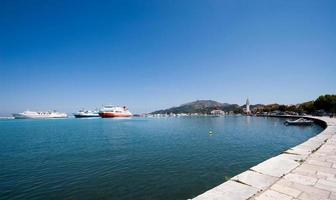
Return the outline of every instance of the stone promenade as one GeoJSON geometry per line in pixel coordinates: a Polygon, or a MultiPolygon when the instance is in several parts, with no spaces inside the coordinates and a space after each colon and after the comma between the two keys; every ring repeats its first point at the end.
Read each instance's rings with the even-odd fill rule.
{"type": "Polygon", "coordinates": [[[194,198],[196,200],[288,200],[336,200],[336,118],[318,117],[309,117],[323,121],[327,124],[327,128],[319,134],[303,143],[288,150],[278,156],[269,159],[232,178],[228,181],[194,198]]]}

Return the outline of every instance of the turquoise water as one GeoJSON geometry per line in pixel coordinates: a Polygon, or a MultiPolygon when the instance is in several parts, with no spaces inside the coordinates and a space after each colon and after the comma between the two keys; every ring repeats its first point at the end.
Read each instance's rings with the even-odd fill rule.
{"type": "Polygon", "coordinates": [[[316,125],[307,127],[283,126],[284,119],[249,117],[197,117],[171,118],[103,119],[13,120],[0,120],[0,199],[119,199],[124,200],[139,199],[169,199],[173,200],[191,198],[225,181],[226,178],[231,177],[266,159],[276,155],[287,149],[304,141],[320,132],[322,128],[316,125]],[[209,130],[214,133],[209,136],[209,130]]]}

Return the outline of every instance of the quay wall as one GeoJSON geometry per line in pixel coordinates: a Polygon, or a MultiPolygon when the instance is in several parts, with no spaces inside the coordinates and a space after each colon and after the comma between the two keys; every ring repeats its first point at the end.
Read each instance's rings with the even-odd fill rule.
{"type": "Polygon", "coordinates": [[[336,199],[336,118],[308,116],[293,116],[288,115],[284,116],[264,116],[267,117],[281,117],[294,118],[303,117],[307,119],[311,119],[326,128],[321,133],[296,146],[289,149],[277,156],[271,158],[233,177],[227,181],[195,197],[195,200],[269,200],[283,199],[286,200],[302,199],[336,199]]]}

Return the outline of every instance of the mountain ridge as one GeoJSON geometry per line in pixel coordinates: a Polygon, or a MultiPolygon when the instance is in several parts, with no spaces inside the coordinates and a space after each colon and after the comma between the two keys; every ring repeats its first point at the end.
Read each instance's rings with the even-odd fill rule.
{"type": "MultiPolygon", "coordinates": [[[[319,96],[316,100],[308,101],[300,103],[293,105],[287,105],[275,103],[269,104],[255,104],[250,106],[252,113],[260,113],[277,111],[282,112],[291,112],[313,114],[318,115],[325,114],[336,113],[336,94],[327,94],[319,96]]],[[[210,114],[212,110],[221,110],[227,112],[233,111],[235,113],[244,113],[245,105],[240,106],[237,104],[222,103],[217,101],[211,100],[197,100],[192,102],[186,103],[176,107],[172,107],[167,109],[158,110],[150,113],[151,114],[162,114],[173,113],[177,114],[182,113],[195,113],[210,114]]]]}
{"type": "Polygon", "coordinates": [[[233,111],[239,108],[239,105],[237,104],[222,103],[217,101],[211,100],[198,100],[194,101],[182,104],[179,106],[173,107],[166,109],[158,110],[151,113],[152,114],[156,114],[175,113],[175,114],[182,113],[209,113],[213,110],[233,111]]]}

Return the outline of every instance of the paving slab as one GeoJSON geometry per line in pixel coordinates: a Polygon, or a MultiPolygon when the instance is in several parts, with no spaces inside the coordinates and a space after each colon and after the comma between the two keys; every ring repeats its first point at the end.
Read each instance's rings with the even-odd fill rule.
{"type": "Polygon", "coordinates": [[[300,200],[330,200],[329,198],[330,194],[328,195],[321,195],[321,193],[314,193],[316,194],[307,193],[303,192],[298,198],[300,200]]]}
{"type": "Polygon", "coordinates": [[[298,162],[302,162],[308,158],[308,155],[304,155],[285,153],[283,153],[277,156],[278,157],[279,157],[283,159],[286,159],[298,162]]]}
{"type": "Polygon", "coordinates": [[[325,180],[333,182],[336,184],[336,178],[334,177],[327,177],[325,180]]]}
{"type": "Polygon", "coordinates": [[[315,199],[313,200],[322,199],[328,199],[329,196],[331,192],[323,190],[324,189],[317,188],[313,186],[308,185],[304,185],[299,183],[292,182],[285,179],[281,179],[276,183],[296,190],[302,191],[298,198],[299,199],[315,199]]]}
{"type": "Polygon", "coordinates": [[[314,177],[307,176],[296,174],[291,173],[284,176],[284,180],[285,179],[292,182],[301,184],[306,185],[313,185],[319,180],[316,178],[312,178],[314,177]]]}
{"type": "Polygon", "coordinates": [[[335,174],[326,173],[322,172],[317,172],[317,175],[319,175],[325,179],[332,178],[330,179],[335,178],[335,174]]]}
{"type": "Polygon", "coordinates": [[[267,175],[277,177],[281,177],[283,176],[292,170],[299,166],[299,163],[295,161],[288,159],[286,159],[280,156],[276,156],[261,163],[251,168],[254,171],[267,175]]]}
{"type": "Polygon", "coordinates": [[[259,189],[263,190],[269,187],[279,179],[279,178],[263,174],[253,171],[248,170],[232,178],[232,180],[234,180],[251,186],[259,189]]]}
{"type": "Polygon", "coordinates": [[[293,170],[291,173],[293,174],[297,174],[305,176],[312,177],[317,179],[322,178],[326,178],[326,177],[322,175],[318,175],[316,171],[303,170],[296,168],[298,169],[293,170]]]}
{"type": "Polygon", "coordinates": [[[301,191],[284,185],[279,184],[275,183],[277,184],[272,185],[271,189],[278,192],[294,197],[298,197],[301,193],[301,191]]]}
{"type": "Polygon", "coordinates": [[[300,155],[308,155],[312,153],[315,148],[312,148],[308,146],[302,146],[304,145],[300,146],[294,147],[290,149],[285,151],[285,153],[295,154],[300,155]]]}
{"type": "Polygon", "coordinates": [[[332,181],[325,180],[323,179],[319,179],[315,186],[315,187],[329,191],[336,192],[336,182],[332,181]]]}
{"type": "Polygon", "coordinates": [[[259,190],[259,189],[243,184],[233,181],[230,180],[226,182],[202,194],[194,198],[196,200],[245,200],[251,197],[256,194],[259,190]]]}
{"type": "Polygon", "coordinates": [[[316,159],[311,159],[306,161],[308,162],[306,163],[319,166],[328,167],[332,167],[333,163],[331,162],[323,161],[316,159]]]}
{"type": "Polygon", "coordinates": [[[309,170],[311,170],[319,172],[327,173],[332,174],[336,174],[336,170],[335,168],[331,168],[320,166],[314,165],[303,163],[300,167],[300,169],[309,170]]]}
{"type": "Polygon", "coordinates": [[[267,190],[267,191],[263,193],[259,196],[254,199],[259,200],[291,200],[294,198],[292,197],[279,192],[271,190],[267,190]]]}

